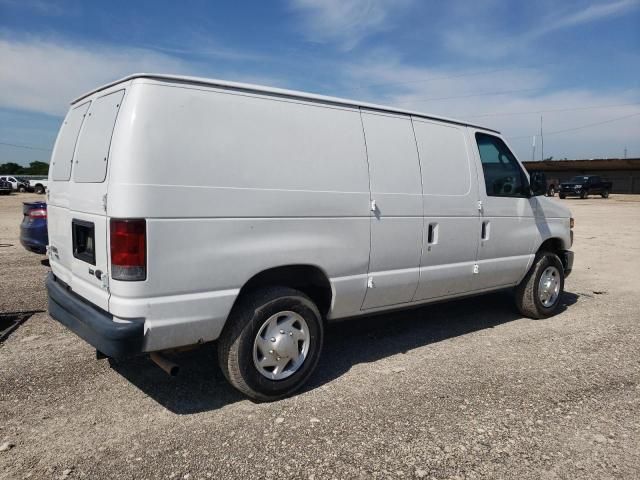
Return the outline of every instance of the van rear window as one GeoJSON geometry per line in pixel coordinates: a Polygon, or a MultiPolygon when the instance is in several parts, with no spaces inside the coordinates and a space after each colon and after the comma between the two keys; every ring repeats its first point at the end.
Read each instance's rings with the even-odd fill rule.
{"type": "Polygon", "coordinates": [[[76,151],[73,178],[75,182],[84,183],[99,183],[104,181],[106,177],[107,165],[111,140],[119,108],[124,94],[124,89],[94,100],[85,118],[84,124],[78,140],[78,145],[76,151]]]}
{"type": "Polygon", "coordinates": [[[90,104],[89,101],[70,110],[62,125],[56,147],[52,157],[52,179],[55,181],[68,181],[70,177],[74,152],[79,132],[90,104]]]}

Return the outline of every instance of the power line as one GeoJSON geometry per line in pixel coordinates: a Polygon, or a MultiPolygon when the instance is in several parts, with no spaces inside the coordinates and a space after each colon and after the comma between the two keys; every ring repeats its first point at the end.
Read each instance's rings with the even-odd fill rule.
{"type": "MultiPolygon", "coordinates": [[[[547,66],[557,64],[554,62],[539,65],[518,67],[508,67],[490,70],[478,71],[444,76],[428,77],[424,79],[408,81],[398,82],[381,83],[377,84],[359,85],[355,88],[364,88],[379,87],[401,85],[405,85],[423,83],[428,83],[433,81],[442,80],[465,77],[486,75],[499,72],[519,70],[524,70],[532,68],[538,68],[542,66],[547,66]]],[[[390,67],[390,68],[384,70],[396,70],[390,67]]]]}
{"type": "Polygon", "coordinates": [[[403,102],[402,105],[409,105],[418,102],[436,101],[445,100],[465,98],[485,96],[497,96],[501,95],[533,91],[541,90],[543,88],[532,88],[530,89],[524,89],[507,91],[493,92],[487,92],[457,96],[443,97],[429,98],[417,99],[411,102],[403,102]]]}
{"type": "Polygon", "coordinates": [[[20,148],[34,150],[38,150],[50,152],[53,149],[49,148],[37,147],[38,146],[22,145],[4,142],[0,142],[0,145],[8,146],[16,148],[20,148]]]}
{"type": "MultiPolygon", "coordinates": [[[[603,121],[575,127],[550,132],[546,132],[545,135],[553,135],[575,131],[600,125],[610,123],[629,118],[640,115],[640,112],[636,112],[636,113],[603,121]]],[[[531,138],[531,135],[521,135],[523,136],[506,137],[509,139],[514,139],[531,138]]]]}
{"type": "Polygon", "coordinates": [[[504,116],[521,115],[534,114],[549,113],[560,112],[575,111],[595,109],[601,109],[619,107],[640,105],[640,101],[635,103],[614,104],[604,105],[596,105],[579,107],[556,109],[538,110],[532,111],[510,112],[502,112],[488,113],[473,115],[460,115],[461,117],[468,118],[478,118],[485,117],[504,116]]]}

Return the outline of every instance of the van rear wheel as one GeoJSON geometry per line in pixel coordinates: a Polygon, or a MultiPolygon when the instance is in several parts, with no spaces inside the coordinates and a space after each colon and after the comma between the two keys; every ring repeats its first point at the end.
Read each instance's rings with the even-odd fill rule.
{"type": "Polygon", "coordinates": [[[556,312],[564,287],[564,268],[558,256],[551,252],[538,252],[530,270],[515,290],[516,307],[524,316],[535,319],[551,317],[556,312]]]}
{"type": "Polygon", "coordinates": [[[272,401],[288,396],[303,386],[315,369],[321,353],[324,333],[322,318],[317,307],[310,298],[300,291],[286,287],[272,287],[250,293],[240,298],[229,317],[218,344],[218,358],[221,370],[231,384],[252,399],[259,401],[272,401]]]}

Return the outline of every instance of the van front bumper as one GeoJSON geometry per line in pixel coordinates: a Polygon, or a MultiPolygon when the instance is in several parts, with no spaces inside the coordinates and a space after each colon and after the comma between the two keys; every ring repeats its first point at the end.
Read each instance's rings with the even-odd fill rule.
{"type": "Polygon", "coordinates": [[[564,273],[565,278],[569,276],[572,270],[573,263],[574,259],[574,252],[567,250],[561,252],[560,258],[563,265],[564,273]]]}
{"type": "Polygon", "coordinates": [[[142,352],[142,348],[144,333],[144,321],[115,321],[112,315],[87,302],[73,292],[65,285],[56,279],[53,273],[49,273],[46,280],[46,285],[48,292],[48,307],[50,316],[65,326],[106,356],[117,359],[133,356],[142,352]]]}

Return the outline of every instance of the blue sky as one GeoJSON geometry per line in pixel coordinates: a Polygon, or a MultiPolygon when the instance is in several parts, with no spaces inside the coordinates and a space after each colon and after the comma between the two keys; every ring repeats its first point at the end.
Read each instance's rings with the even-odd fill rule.
{"type": "Polygon", "coordinates": [[[545,157],[564,158],[622,157],[626,146],[629,157],[640,157],[640,0],[439,1],[433,0],[294,0],[241,2],[185,1],[134,1],[88,2],[77,0],[0,0],[0,163],[48,160],[60,122],[71,100],[85,91],[133,72],[157,72],[221,78],[347,97],[464,119],[501,130],[521,159],[530,160],[532,136],[539,131],[542,114],[545,134],[545,157]]]}

